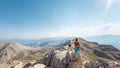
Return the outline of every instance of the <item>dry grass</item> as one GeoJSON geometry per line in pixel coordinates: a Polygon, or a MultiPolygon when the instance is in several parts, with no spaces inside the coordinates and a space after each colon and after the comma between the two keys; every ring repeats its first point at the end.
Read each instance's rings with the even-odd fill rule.
{"type": "Polygon", "coordinates": [[[11,66],[7,64],[2,64],[1,63],[0,68],[9,68],[11,66]]]}
{"type": "Polygon", "coordinates": [[[93,60],[97,59],[99,57],[94,54],[88,53],[86,53],[86,55],[88,58],[88,59],[92,61],[93,60]]]}
{"type": "Polygon", "coordinates": [[[25,64],[32,62],[30,63],[35,63],[37,59],[38,60],[42,59],[42,57],[46,54],[38,54],[40,53],[33,55],[29,57],[22,59],[23,66],[27,65],[25,64]]]}

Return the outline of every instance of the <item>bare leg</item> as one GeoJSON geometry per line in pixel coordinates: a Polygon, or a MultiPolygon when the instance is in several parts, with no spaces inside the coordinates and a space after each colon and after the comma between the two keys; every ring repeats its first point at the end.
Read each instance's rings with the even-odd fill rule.
{"type": "Polygon", "coordinates": [[[84,64],[83,64],[81,59],[77,59],[81,66],[84,67],[84,64]]]}
{"type": "Polygon", "coordinates": [[[79,63],[82,67],[83,68],[84,68],[84,65],[81,59],[80,53],[76,53],[77,57],[77,59],[79,63]]]}
{"type": "Polygon", "coordinates": [[[72,51],[73,50],[71,46],[70,48],[68,45],[68,51],[72,51]]]}
{"type": "Polygon", "coordinates": [[[70,47],[68,45],[68,51],[70,51],[70,47]]]}

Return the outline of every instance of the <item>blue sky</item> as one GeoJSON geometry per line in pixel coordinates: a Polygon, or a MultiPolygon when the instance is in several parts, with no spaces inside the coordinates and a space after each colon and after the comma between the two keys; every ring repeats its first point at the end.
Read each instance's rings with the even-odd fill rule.
{"type": "Polygon", "coordinates": [[[120,26],[120,1],[118,0],[0,0],[0,38],[6,39],[7,38],[39,38],[48,37],[67,36],[91,36],[98,35],[111,34],[120,35],[120,30],[119,32],[120,26]]]}

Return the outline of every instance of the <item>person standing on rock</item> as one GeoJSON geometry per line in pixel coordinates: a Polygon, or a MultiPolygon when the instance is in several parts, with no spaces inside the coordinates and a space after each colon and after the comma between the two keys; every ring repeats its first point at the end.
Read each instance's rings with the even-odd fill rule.
{"type": "Polygon", "coordinates": [[[72,51],[73,50],[72,47],[72,41],[70,39],[68,42],[68,51],[72,51]]]}
{"type": "Polygon", "coordinates": [[[74,42],[74,45],[75,49],[74,47],[76,58],[80,64],[84,67],[84,66],[81,59],[80,54],[81,48],[80,47],[80,43],[78,39],[76,38],[74,42]]]}
{"type": "Polygon", "coordinates": [[[74,49],[76,54],[79,54],[81,49],[80,48],[80,43],[78,39],[76,38],[74,42],[74,46],[75,48],[74,49]]]}

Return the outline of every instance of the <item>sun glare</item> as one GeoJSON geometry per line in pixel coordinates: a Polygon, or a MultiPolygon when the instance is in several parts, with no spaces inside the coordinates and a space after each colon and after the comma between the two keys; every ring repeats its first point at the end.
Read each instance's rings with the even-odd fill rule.
{"type": "Polygon", "coordinates": [[[106,13],[109,11],[110,7],[112,4],[113,0],[107,0],[107,2],[105,10],[106,13]]]}

